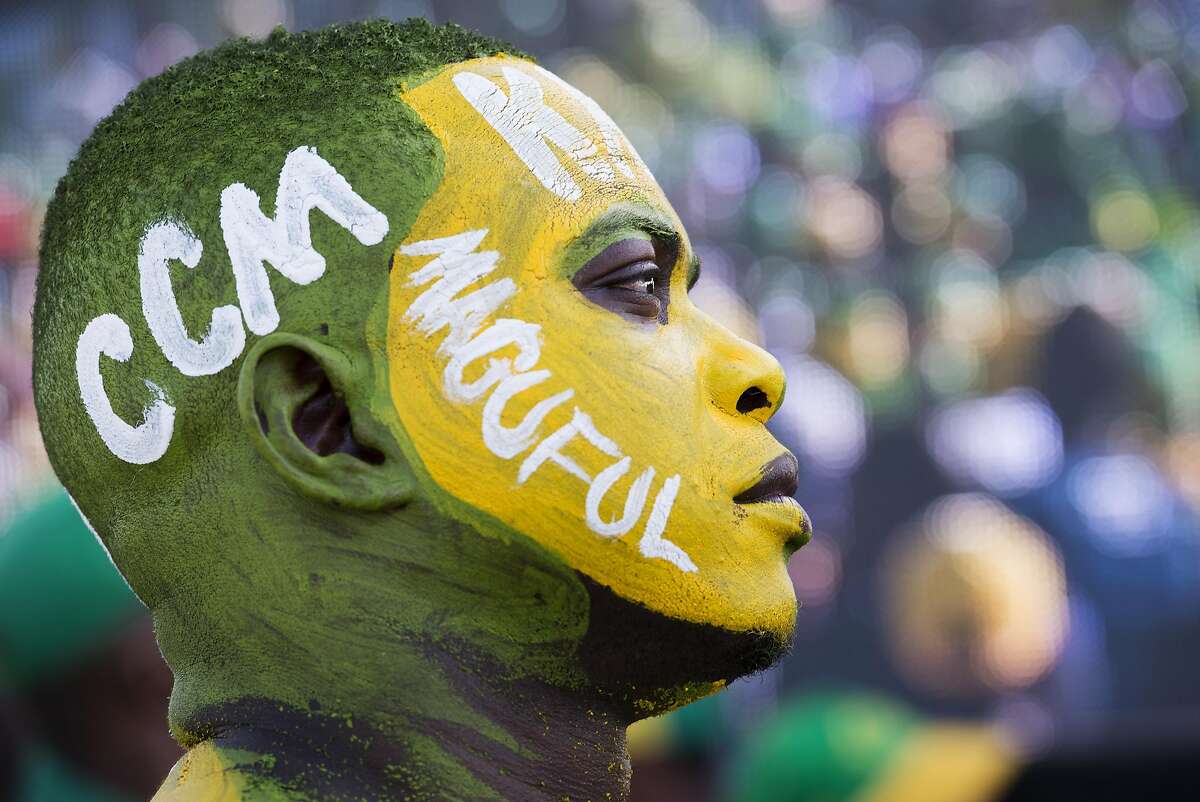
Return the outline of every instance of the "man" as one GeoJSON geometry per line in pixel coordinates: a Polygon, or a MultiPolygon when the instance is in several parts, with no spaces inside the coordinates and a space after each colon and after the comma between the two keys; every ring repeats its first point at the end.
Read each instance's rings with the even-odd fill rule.
{"type": "Polygon", "coordinates": [[[764,429],[785,388],[777,362],[699,313],[685,295],[699,268],[677,217],[623,135],[594,102],[505,46],[454,27],[413,22],[354,25],[230,44],[177,66],[138,88],[86,142],[48,209],[35,318],[35,392],[51,462],[154,617],[160,645],[175,675],[169,726],[189,752],[163,784],[156,800],[445,799],[623,799],[629,782],[624,730],[631,721],[687,703],[773,661],[786,649],[796,613],[785,558],[810,536],[806,516],[793,500],[796,463],[764,429]]]}

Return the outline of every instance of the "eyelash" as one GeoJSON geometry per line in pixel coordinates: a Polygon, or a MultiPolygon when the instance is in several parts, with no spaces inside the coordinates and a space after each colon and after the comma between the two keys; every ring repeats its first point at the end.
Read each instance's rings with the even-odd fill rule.
{"type": "Polygon", "coordinates": [[[630,319],[638,319],[666,324],[675,252],[672,248],[638,237],[632,237],[612,244],[591,258],[572,278],[572,282],[583,295],[599,306],[630,319]]]}
{"type": "Polygon", "coordinates": [[[623,289],[640,292],[647,295],[657,295],[657,291],[661,286],[659,282],[661,271],[660,266],[651,260],[641,260],[622,267],[612,273],[602,286],[613,289],[623,289]]]}
{"type": "Polygon", "coordinates": [[[613,286],[634,290],[639,290],[645,294],[650,295],[655,295],[656,289],[655,277],[651,276],[646,278],[640,278],[621,283],[613,286]]]}

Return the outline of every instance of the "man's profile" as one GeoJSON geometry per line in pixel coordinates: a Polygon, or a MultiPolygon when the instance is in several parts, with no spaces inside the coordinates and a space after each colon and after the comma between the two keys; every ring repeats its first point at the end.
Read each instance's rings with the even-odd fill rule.
{"type": "Polygon", "coordinates": [[[808,520],[794,500],[796,464],[763,426],[780,404],[785,382],[776,360],[708,319],[686,296],[700,268],[677,216],[623,134],[594,102],[520,54],[457,26],[365,23],[228,44],[180,64],[135,90],[80,150],[47,212],[35,315],[35,392],[44,437],[55,469],[154,618],[161,648],[175,675],[169,726],[187,752],[155,800],[623,799],[629,782],[623,730],[631,721],[688,703],[776,660],[789,642],[796,609],[785,560],[809,535],[808,520]]]}

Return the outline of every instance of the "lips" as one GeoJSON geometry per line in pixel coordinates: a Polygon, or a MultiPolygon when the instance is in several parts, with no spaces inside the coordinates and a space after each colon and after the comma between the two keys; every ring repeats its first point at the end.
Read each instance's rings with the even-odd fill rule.
{"type": "Polygon", "coordinates": [[[777,501],[793,497],[798,489],[798,463],[796,457],[789,452],[785,452],[771,461],[764,467],[762,476],[757,483],[735,496],[732,501],[739,504],[750,504],[769,501],[777,501]]]}

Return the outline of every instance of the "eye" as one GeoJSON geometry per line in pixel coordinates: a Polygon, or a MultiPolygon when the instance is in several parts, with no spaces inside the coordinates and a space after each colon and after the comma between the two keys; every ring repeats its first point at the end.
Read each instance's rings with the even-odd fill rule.
{"type": "Polygon", "coordinates": [[[591,259],[573,276],[573,282],[588,300],[613,312],[664,322],[667,302],[667,271],[658,263],[655,245],[649,239],[631,238],[613,243],[591,259]]]}
{"type": "Polygon", "coordinates": [[[639,292],[651,295],[655,293],[656,284],[653,276],[635,279],[616,285],[621,288],[639,292]]]}

